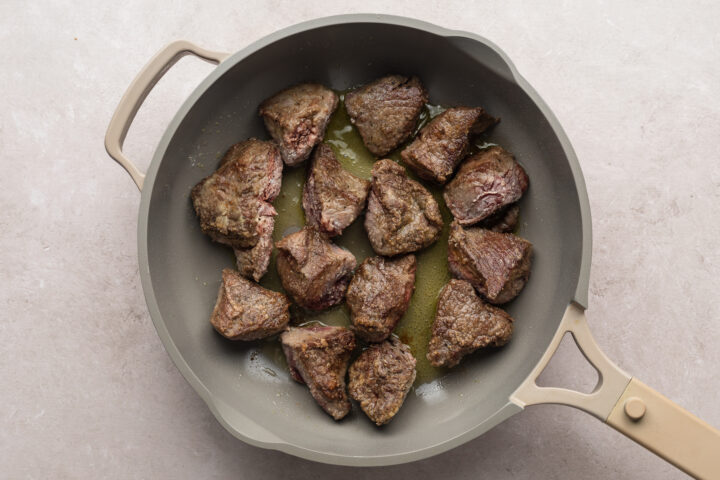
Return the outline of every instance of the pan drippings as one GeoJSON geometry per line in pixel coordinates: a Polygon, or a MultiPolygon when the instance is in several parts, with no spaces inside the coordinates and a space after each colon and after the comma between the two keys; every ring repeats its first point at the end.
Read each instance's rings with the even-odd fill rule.
{"type": "MultiPolygon", "coordinates": [[[[417,270],[415,288],[409,307],[394,331],[403,342],[409,345],[417,361],[417,385],[431,381],[441,375],[445,371],[431,366],[426,357],[431,325],[434,317],[438,293],[449,279],[447,260],[447,239],[451,216],[442,198],[442,189],[425,182],[426,187],[430,190],[440,206],[445,226],[437,242],[417,254],[417,270]]],[[[376,159],[365,147],[356,129],[351,123],[343,104],[344,96],[341,92],[341,103],[331,118],[324,141],[332,147],[339,161],[345,169],[362,178],[369,179],[372,167],[376,159]]],[[[294,168],[284,167],[281,193],[273,203],[278,212],[274,233],[274,241],[278,241],[288,234],[301,229],[305,222],[302,207],[302,190],[306,175],[307,163],[294,168]]],[[[356,257],[358,264],[367,257],[375,255],[363,226],[364,216],[362,215],[335,240],[337,244],[350,250],[356,257]]],[[[293,323],[319,322],[329,325],[350,326],[350,313],[344,304],[325,311],[312,312],[293,306],[292,313],[293,323]]],[[[268,272],[260,283],[268,289],[283,291],[275,266],[276,252],[274,252],[268,272]]],[[[419,125],[415,133],[432,118],[443,111],[442,106],[426,105],[421,115],[419,125]]],[[[401,147],[387,157],[396,161],[400,160],[401,147]]],[[[267,345],[263,350],[281,349],[275,341],[267,345]]],[[[273,355],[268,352],[271,358],[280,359],[282,355],[273,355]]],[[[412,172],[408,171],[410,178],[416,178],[412,172]]]]}

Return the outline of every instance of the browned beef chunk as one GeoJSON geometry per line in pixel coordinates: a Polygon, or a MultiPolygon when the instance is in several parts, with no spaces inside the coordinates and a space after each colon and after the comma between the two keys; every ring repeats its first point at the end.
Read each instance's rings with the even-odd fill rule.
{"type": "Polygon", "coordinates": [[[272,237],[275,219],[271,216],[264,216],[258,224],[259,240],[253,247],[245,248],[233,248],[236,258],[237,270],[244,276],[259,281],[266,272],[268,267],[273,247],[272,237]]]}
{"type": "Polygon", "coordinates": [[[223,269],[222,274],[222,281],[219,291],[217,301],[209,321],[220,334],[232,340],[254,340],[270,336],[278,333],[285,329],[290,319],[289,310],[290,302],[284,294],[268,290],[245,278],[237,272],[230,269],[223,269]]]}
{"type": "Polygon", "coordinates": [[[359,402],[362,409],[371,420],[379,426],[387,423],[397,414],[413,384],[416,374],[416,361],[409,348],[394,336],[381,343],[372,345],[368,348],[354,361],[349,370],[349,391],[351,398],[359,402]]]}
{"type": "Polygon", "coordinates": [[[370,152],[377,156],[383,156],[392,151],[409,138],[416,126],[423,107],[428,99],[426,90],[416,76],[410,78],[399,75],[389,75],[357,89],[345,95],[345,106],[352,122],[358,129],[364,143],[370,152]]]}
{"type": "Polygon", "coordinates": [[[447,110],[437,116],[422,129],[416,138],[401,154],[403,162],[413,169],[421,178],[444,184],[467,153],[470,142],[470,137],[483,131],[499,121],[490,116],[482,108],[456,107],[447,110]]]}
{"type": "Polygon", "coordinates": [[[276,212],[271,203],[280,192],[282,169],[282,162],[277,147],[270,142],[251,139],[232,146],[225,155],[218,170],[197,184],[191,191],[191,197],[195,211],[200,221],[202,231],[207,234],[215,241],[239,248],[251,247],[257,244],[268,221],[266,217],[274,217],[276,212]]]}
{"type": "Polygon", "coordinates": [[[280,92],[260,104],[259,113],[264,119],[267,130],[279,145],[283,160],[288,166],[297,165],[309,157],[314,146],[322,141],[330,118],[338,104],[338,97],[333,91],[321,85],[308,83],[294,86],[280,92]]]}
{"type": "Polygon", "coordinates": [[[520,209],[518,204],[512,204],[481,221],[476,226],[500,233],[512,233],[518,225],[520,209]]]}
{"type": "Polygon", "coordinates": [[[431,338],[429,343],[427,357],[431,364],[437,367],[452,367],[458,364],[462,357],[480,348],[488,346],[502,346],[508,342],[513,332],[513,319],[504,311],[483,302],[477,295],[471,284],[465,281],[452,279],[440,292],[435,320],[432,326],[431,338]]]}
{"type": "Polygon", "coordinates": [[[337,421],[349,413],[351,406],[347,396],[345,378],[351,353],[355,346],[354,334],[346,328],[329,326],[313,326],[301,328],[292,327],[281,335],[281,343],[293,378],[298,382],[307,384],[311,394],[320,407],[337,421]]]}
{"type": "Polygon", "coordinates": [[[499,233],[480,228],[464,228],[454,221],[451,225],[448,254],[449,268],[454,277],[469,281],[486,300],[494,304],[503,304],[515,298],[525,285],[530,275],[532,244],[528,241],[511,233],[499,233]]]}
{"type": "Polygon", "coordinates": [[[364,208],[369,188],[369,182],[353,175],[342,167],[336,158],[332,148],[325,144],[319,144],[314,152],[308,176],[303,189],[303,206],[308,225],[314,226],[329,236],[335,236],[341,234],[343,230],[354,221],[364,208]]]}
{"type": "Polygon", "coordinates": [[[528,178],[523,168],[517,163],[512,155],[500,147],[494,146],[483,151],[467,159],[461,166],[457,174],[445,189],[444,196],[446,203],[456,220],[463,225],[470,225],[485,219],[509,205],[519,200],[528,188],[528,178]]]}
{"type": "Polygon", "coordinates": [[[313,228],[307,226],[300,231],[286,236],[276,245],[278,249],[277,268],[283,286],[296,303],[305,308],[315,310],[322,310],[342,302],[356,264],[355,257],[348,251],[335,245],[324,235],[313,228]]]}
{"type": "Polygon", "coordinates": [[[414,255],[408,255],[392,260],[381,257],[367,258],[358,268],[348,288],[347,295],[347,304],[351,313],[351,319],[356,335],[369,342],[380,342],[388,338],[400,319],[407,309],[414,287],[416,266],[417,262],[414,255]]]}
{"type": "Polygon", "coordinates": [[[417,182],[408,178],[403,167],[388,158],[375,163],[372,170],[372,179],[367,212],[365,218],[365,227],[373,248],[378,254],[388,256],[412,252],[425,248],[436,241],[441,231],[443,223],[438,204],[428,190],[417,182]]]}

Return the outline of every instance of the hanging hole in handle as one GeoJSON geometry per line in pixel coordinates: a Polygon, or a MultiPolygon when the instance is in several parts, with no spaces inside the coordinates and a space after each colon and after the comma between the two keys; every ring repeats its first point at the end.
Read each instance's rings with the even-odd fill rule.
{"type": "Polygon", "coordinates": [[[168,125],[182,104],[216,66],[205,61],[193,55],[184,55],[171,69],[167,71],[150,92],[140,107],[129,129],[123,145],[123,151],[126,157],[130,158],[141,172],[146,172],[159,141],[163,135],[168,125]]]}
{"type": "Polygon", "coordinates": [[[510,397],[511,401],[524,408],[529,405],[546,404],[561,404],[581,409],[604,421],[615,406],[630,381],[631,377],[610,360],[601,350],[590,332],[584,309],[579,304],[569,303],[560,325],[550,344],[538,363],[525,380],[510,397]],[[536,380],[551,361],[566,332],[571,332],[577,346],[585,358],[598,371],[599,381],[590,394],[564,388],[538,386],[536,380]]]}
{"type": "Polygon", "coordinates": [[[571,332],[566,332],[563,337],[555,353],[548,364],[543,370],[536,380],[536,384],[540,387],[554,387],[565,388],[587,394],[592,393],[598,386],[601,379],[599,371],[585,358],[574,339],[571,332]]]}

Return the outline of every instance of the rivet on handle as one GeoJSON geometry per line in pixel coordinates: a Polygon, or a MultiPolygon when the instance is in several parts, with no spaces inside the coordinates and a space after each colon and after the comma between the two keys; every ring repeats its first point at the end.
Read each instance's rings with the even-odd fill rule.
{"type": "Polygon", "coordinates": [[[638,421],[645,415],[646,411],[646,405],[640,398],[636,397],[630,397],[625,401],[624,405],[624,409],[625,413],[630,419],[634,421],[638,421]]]}

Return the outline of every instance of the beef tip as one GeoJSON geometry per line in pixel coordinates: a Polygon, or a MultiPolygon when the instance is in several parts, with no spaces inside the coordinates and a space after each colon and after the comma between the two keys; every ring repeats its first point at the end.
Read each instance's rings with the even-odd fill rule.
{"type": "Polygon", "coordinates": [[[467,153],[471,136],[482,132],[499,121],[489,115],[481,108],[455,107],[447,110],[440,114],[431,121],[421,130],[416,138],[401,154],[403,162],[413,169],[421,178],[443,184],[448,180],[457,166],[467,153]]]}
{"type": "Polygon", "coordinates": [[[512,233],[518,225],[520,209],[518,204],[512,204],[481,221],[477,226],[483,228],[500,233],[512,233]]]}
{"type": "Polygon", "coordinates": [[[458,364],[462,357],[480,348],[488,346],[502,346],[508,342],[513,332],[513,319],[502,309],[487,304],[478,297],[471,284],[463,280],[452,279],[440,292],[436,314],[432,327],[427,358],[434,367],[452,367],[458,364]]]}
{"type": "Polygon", "coordinates": [[[408,255],[392,260],[381,257],[366,258],[358,268],[347,290],[346,301],[351,313],[351,319],[356,335],[369,342],[380,342],[388,338],[400,319],[408,308],[409,302],[414,289],[416,266],[417,262],[414,255],[408,255]]]}
{"type": "Polygon", "coordinates": [[[423,107],[428,100],[427,92],[417,77],[410,78],[399,75],[390,75],[374,81],[345,95],[345,105],[352,123],[357,127],[365,145],[371,153],[377,156],[383,156],[388,154],[409,138],[416,126],[423,107]]]}
{"type": "Polygon", "coordinates": [[[282,164],[279,151],[273,143],[254,139],[250,139],[232,146],[227,152],[216,172],[199,182],[191,191],[191,197],[196,214],[199,218],[202,231],[218,242],[239,248],[247,248],[256,245],[268,223],[267,217],[274,217],[276,212],[271,203],[279,193],[281,184],[282,164]]]}
{"type": "Polygon", "coordinates": [[[375,344],[363,351],[350,367],[349,372],[349,383],[348,387],[351,398],[359,402],[362,409],[371,420],[378,426],[388,423],[398,412],[411,388],[416,376],[416,360],[410,352],[410,348],[395,337],[391,338],[379,344],[375,344]]]}
{"type": "Polygon", "coordinates": [[[494,304],[503,304],[515,298],[525,285],[529,277],[532,252],[532,243],[511,233],[499,233],[480,228],[465,229],[455,220],[451,225],[448,254],[449,268],[454,277],[469,281],[486,300],[494,304]]]}
{"type": "Polygon", "coordinates": [[[403,167],[388,158],[375,163],[372,170],[372,179],[367,212],[365,218],[365,227],[373,248],[378,254],[388,256],[413,252],[424,248],[435,242],[440,234],[443,224],[438,204],[429,191],[419,183],[408,178],[403,167]]]}
{"type": "Polygon", "coordinates": [[[266,272],[269,264],[273,247],[272,237],[274,226],[275,218],[271,216],[264,216],[258,224],[259,239],[257,244],[252,247],[246,248],[234,248],[235,257],[238,271],[244,276],[258,282],[266,272]]]}
{"type": "Polygon", "coordinates": [[[308,176],[303,189],[303,205],[307,222],[329,236],[334,236],[338,235],[355,220],[364,208],[369,188],[369,182],[354,175],[343,168],[337,160],[331,147],[325,144],[321,144],[315,149],[308,176]]]}
{"type": "Polygon", "coordinates": [[[351,353],[355,346],[355,338],[351,331],[343,327],[325,326],[312,326],[301,328],[292,327],[281,335],[281,342],[292,376],[295,380],[308,386],[311,394],[320,407],[337,421],[349,413],[351,406],[347,396],[345,378],[351,353]]]}
{"type": "Polygon", "coordinates": [[[512,155],[500,147],[494,146],[471,157],[462,164],[456,176],[445,188],[444,197],[448,207],[457,221],[464,225],[470,225],[481,221],[520,199],[528,187],[528,176],[522,167],[517,163],[512,155]]]}
{"type": "Polygon", "coordinates": [[[322,310],[342,302],[356,263],[355,257],[348,251],[335,245],[324,235],[313,228],[307,226],[300,231],[286,236],[276,245],[278,249],[277,268],[282,285],[296,303],[305,308],[313,310],[322,310]]]}
{"type": "Polygon", "coordinates": [[[223,336],[232,340],[254,340],[264,338],[278,333],[285,329],[290,319],[289,310],[290,302],[284,294],[268,290],[245,278],[237,272],[230,269],[223,269],[222,274],[222,281],[219,291],[217,301],[211,316],[210,321],[214,328],[223,336]]]}
{"type": "Polygon", "coordinates": [[[259,114],[263,117],[267,130],[279,146],[282,157],[286,165],[291,166],[299,164],[308,158],[314,146],[322,141],[329,121],[338,104],[338,96],[331,90],[319,84],[306,83],[291,87],[276,94],[262,103],[259,108],[259,114]]]}

